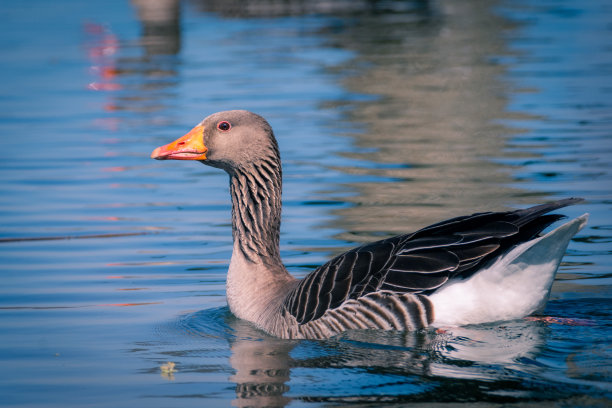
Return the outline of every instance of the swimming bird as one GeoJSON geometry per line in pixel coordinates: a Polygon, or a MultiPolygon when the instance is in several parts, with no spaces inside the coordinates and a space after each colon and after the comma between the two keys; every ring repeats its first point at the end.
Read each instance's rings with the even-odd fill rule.
{"type": "Polygon", "coordinates": [[[580,198],[570,198],[515,211],[478,213],[449,219],[413,232],[366,244],[338,255],[303,278],[297,280],[287,270],[281,260],[279,245],[282,173],[279,149],[272,129],[264,118],[249,111],[235,110],[216,113],[207,117],[184,136],[169,144],[156,148],[150,156],[155,159],[194,160],[224,170],[229,174],[232,209],[233,250],[227,275],[226,290],[228,305],[233,315],[251,322],[269,334],[283,338],[327,338],[351,329],[416,330],[431,326],[454,326],[516,319],[541,311],[546,304],[556,272],[570,240],[587,223],[587,213],[541,235],[544,229],[564,216],[549,212],[580,202],[580,198]]]}

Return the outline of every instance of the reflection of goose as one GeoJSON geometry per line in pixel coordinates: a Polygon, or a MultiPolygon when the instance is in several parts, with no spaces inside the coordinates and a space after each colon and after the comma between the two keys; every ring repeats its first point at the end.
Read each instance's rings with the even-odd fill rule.
{"type": "MultiPolygon", "coordinates": [[[[234,372],[229,379],[236,385],[233,406],[267,407],[288,405],[292,400],[302,398],[304,381],[308,382],[308,400],[330,398],[337,403],[347,397],[347,402],[354,402],[356,397],[370,398],[372,390],[388,387],[390,375],[401,384],[402,392],[409,392],[411,382],[421,383],[424,378],[477,379],[489,381],[514,380],[527,370],[531,373],[540,369],[542,365],[525,363],[536,359],[546,336],[548,328],[539,322],[517,320],[500,325],[480,325],[441,331],[426,330],[405,332],[368,330],[352,331],[325,341],[288,341],[266,335],[250,323],[232,316],[223,308],[203,310],[185,317],[181,324],[189,334],[205,338],[210,348],[218,351],[222,344],[209,345],[211,339],[229,342],[231,354],[229,361],[234,372]]],[[[198,354],[210,360],[210,349],[198,354]]],[[[420,386],[414,389],[421,393],[424,389],[420,386]]]]}
{"type": "MultiPolygon", "coordinates": [[[[298,341],[289,341],[267,335],[250,323],[233,316],[225,306],[187,314],[177,321],[179,330],[190,337],[190,340],[196,339],[196,344],[187,341],[189,352],[173,349],[164,353],[178,356],[191,353],[194,349],[198,361],[196,367],[184,368],[186,370],[213,372],[227,372],[224,368],[227,361],[226,349],[228,342],[230,349],[229,362],[233,371],[229,379],[235,386],[235,398],[232,402],[232,406],[243,407],[283,407],[292,399],[283,395],[289,390],[290,370],[295,365],[290,353],[298,341]]],[[[178,360],[179,367],[189,367],[191,362],[178,360]]],[[[185,344],[184,340],[178,344],[185,344]]]]}
{"type": "Polygon", "coordinates": [[[332,356],[325,355],[316,359],[295,359],[294,364],[298,367],[334,367],[338,368],[359,367],[382,372],[386,371],[408,373],[426,377],[473,378],[496,380],[504,376],[503,370],[525,370],[525,359],[536,359],[548,331],[546,326],[536,322],[519,319],[499,325],[477,325],[448,329],[440,331],[384,332],[371,330],[351,331],[326,342],[336,353],[332,356]]]}
{"type": "Polygon", "coordinates": [[[285,406],[291,399],[283,395],[289,388],[288,383],[290,375],[290,352],[295,346],[294,342],[289,342],[275,338],[263,337],[248,323],[236,319],[230,324],[236,335],[231,341],[231,351],[230,364],[237,371],[229,379],[236,384],[236,400],[231,405],[241,407],[260,407],[285,406]]]}
{"type": "Polygon", "coordinates": [[[455,378],[475,378],[493,380],[500,380],[505,374],[494,367],[501,366],[504,371],[513,370],[522,371],[526,369],[538,369],[526,362],[525,358],[534,361],[540,349],[544,344],[548,327],[539,323],[522,319],[507,322],[502,325],[485,325],[458,327],[449,329],[439,336],[438,341],[444,347],[437,351],[440,358],[434,359],[428,366],[431,375],[455,378]]]}
{"type": "Polygon", "coordinates": [[[341,254],[299,281],[287,272],[280,259],[279,240],[281,201],[281,165],[277,144],[269,124],[262,117],[246,111],[227,111],[209,116],[185,136],[154,151],[151,156],[157,159],[197,160],[229,172],[233,206],[232,215],[234,247],[227,278],[227,297],[230,308],[237,317],[253,322],[268,333],[285,338],[325,338],[350,329],[418,329],[429,325],[464,324],[513,319],[541,310],[545,305],[556,271],[570,239],[586,224],[587,214],[561,226],[542,237],[537,236],[543,229],[562,217],[548,212],[581,201],[577,199],[568,199],[513,212],[481,213],[448,220],[411,233],[368,244],[341,254]]]}

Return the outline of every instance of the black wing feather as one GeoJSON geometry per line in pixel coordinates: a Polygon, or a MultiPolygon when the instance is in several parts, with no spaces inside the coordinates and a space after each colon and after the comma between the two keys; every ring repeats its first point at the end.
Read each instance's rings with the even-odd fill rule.
{"type": "Polygon", "coordinates": [[[571,198],[516,211],[478,213],[446,220],[424,228],[412,234],[402,235],[364,245],[337,256],[308,275],[287,297],[284,304],[289,313],[301,324],[320,318],[328,310],[337,308],[348,299],[355,299],[381,289],[404,293],[430,293],[454,277],[468,277],[490,260],[506,252],[512,247],[535,237],[545,228],[564,216],[546,213],[583,200],[571,198]]]}
{"type": "Polygon", "coordinates": [[[420,273],[400,273],[396,271],[389,271],[387,278],[380,289],[383,290],[389,290],[403,293],[408,292],[415,292],[419,293],[425,291],[433,290],[441,286],[449,280],[449,274],[444,272],[424,275],[420,273]]]}
{"type": "Polygon", "coordinates": [[[409,272],[424,273],[424,274],[455,270],[459,264],[460,260],[457,255],[443,248],[431,249],[419,251],[414,251],[407,254],[402,253],[395,256],[395,259],[389,269],[404,272],[409,272]]]}

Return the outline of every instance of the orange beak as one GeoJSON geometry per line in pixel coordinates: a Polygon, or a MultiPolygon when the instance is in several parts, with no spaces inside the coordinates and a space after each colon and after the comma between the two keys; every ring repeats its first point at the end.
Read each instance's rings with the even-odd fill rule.
{"type": "Polygon", "coordinates": [[[159,160],[173,159],[176,160],[205,160],[207,149],[203,142],[203,134],[204,128],[201,126],[196,126],[188,133],[175,141],[163,146],[157,148],[151,153],[151,158],[159,160]]]}

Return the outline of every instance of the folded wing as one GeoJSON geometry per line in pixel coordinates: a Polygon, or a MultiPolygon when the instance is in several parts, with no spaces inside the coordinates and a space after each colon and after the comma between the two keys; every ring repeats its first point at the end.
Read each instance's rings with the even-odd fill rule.
{"type": "Polygon", "coordinates": [[[397,236],[358,247],[337,256],[305,277],[295,289],[289,293],[284,303],[285,308],[301,325],[322,317],[329,310],[336,309],[349,299],[356,299],[381,290],[403,293],[428,294],[433,292],[451,279],[468,277],[490,260],[504,253],[514,246],[531,239],[552,223],[564,216],[546,213],[580,201],[580,199],[567,199],[518,211],[481,213],[455,218],[432,225],[411,234],[397,236]]]}

